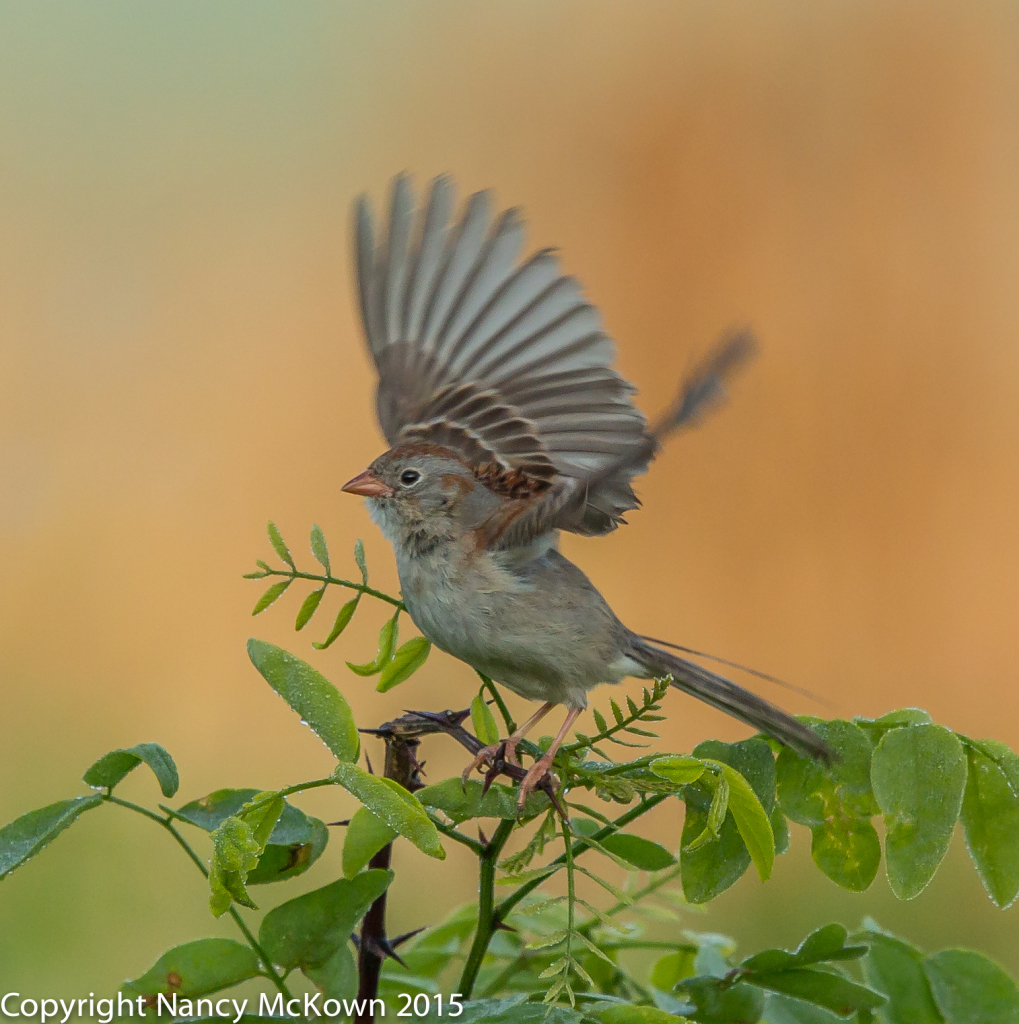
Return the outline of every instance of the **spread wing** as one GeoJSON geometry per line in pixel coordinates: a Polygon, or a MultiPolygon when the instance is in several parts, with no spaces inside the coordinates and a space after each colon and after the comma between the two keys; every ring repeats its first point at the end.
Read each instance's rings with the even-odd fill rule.
{"type": "Polygon", "coordinates": [[[561,274],[552,250],[542,250],[520,261],[524,225],[517,210],[506,211],[492,221],[489,194],[482,192],[469,197],[459,220],[450,225],[454,191],[448,177],[433,180],[423,211],[415,218],[414,197],[407,177],[394,179],[386,235],[376,243],[371,208],[363,196],[356,204],[357,271],[362,315],[369,347],[379,373],[377,405],[380,424],[390,445],[418,440],[457,449],[475,468],[495,463],[554,491],[571,493],[570,514],[553,526],[588,535],[614,530],[624,512],[639,505],[629,482],[646,468],[653,451],[644,416],[632,403],[634,388],[610,367],[615,346],[602,329],[598,310],[585,300],[576,279],[561,274]]]}
{"type": "Polygon", "coordinates": [[[602,479],[637,471],[645,467],[668,436],[681,429],[696,425],[706,413],[720,404],[725,396],[727,383],[754,354],[755,342],[748,330],[725,335],[700,363],[693,367],[681,383],[678,393],[672,405],[645,436],[640,446],[586,479],[560,477],[542,492],[525,494],[506,502],[481,528],[479,540],[484,548],[499,549],[522,547],[550,530],[559,529],[581,532],[576,525],[584,515],[589,494],[597,492],[602,479]]]}

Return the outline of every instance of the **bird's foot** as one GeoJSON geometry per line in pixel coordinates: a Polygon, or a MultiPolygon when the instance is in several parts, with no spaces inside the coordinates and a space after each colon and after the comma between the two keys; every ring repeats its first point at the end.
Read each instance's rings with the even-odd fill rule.
{"type": "Polygon", "coordinates": [[[462,773],[462,786],[466,788],[466,783],[471,774],[485,765],[490,773],[496,763],[503,759],[504,744],[501,740],[499,743],[489,745],[481,748],[473,759],[465,768],[462,773]]]}
{"type": "Polygon", "coordinates": [[[528,796],[537,789],[541,789],[548,794],[553,804],[563,813],[562,809],[559,805],[555,793],[559,786],[559,780],[551,770],[555,752],[553,750],[539,758],[530,768],[520,783],[517,801],[518,812],[522,813],[528,796]]]}
{"type": "Polygon", "coordinates": [[[464,788],[471,773],[480,769],[482,765],[486,766],[486,779],[485,786],[486,790],[500,773],[506,764],[511,764],[519,767],[519,761],[516,750],[516,742],[511,738],[486,746],[480,749],[462,773],[462,783],[464,788]]]}

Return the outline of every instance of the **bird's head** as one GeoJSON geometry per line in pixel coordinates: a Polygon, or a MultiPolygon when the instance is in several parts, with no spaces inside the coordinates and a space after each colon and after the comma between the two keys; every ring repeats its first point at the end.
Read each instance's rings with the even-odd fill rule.
{"type": "Polygon", "coordinates": [[[366,497],[371,516],[394,545],[414,550],[429,548],[438,542],[458,540],[485,521],[499,506],[500,498],[478,480],[472,468],[456,452],[438,445],[408,443],[396,446],[375,459],[367,469],[344,485],[342,491],[366,497]]]}

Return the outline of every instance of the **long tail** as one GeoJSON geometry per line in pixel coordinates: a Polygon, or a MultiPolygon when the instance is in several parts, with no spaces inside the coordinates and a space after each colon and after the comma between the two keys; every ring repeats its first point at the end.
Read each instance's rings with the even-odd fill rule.
{"type": "Polygon", "coordinates": [[[656,677],[672,676],[673,686],[750,725],[804,755],[832,764],[837,755],[816,733],[767,701],[727,679],[689,661],[654,646],[632,632],[629,637],[632,657],[656,677]]]}

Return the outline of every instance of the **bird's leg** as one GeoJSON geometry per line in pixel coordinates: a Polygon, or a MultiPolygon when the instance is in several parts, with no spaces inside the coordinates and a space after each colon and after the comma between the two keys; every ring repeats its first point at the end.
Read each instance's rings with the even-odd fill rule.
{"type": "Polygon", "coordinates": [[[465,769],[462,774],[462,780],[465,785],[470,774],[484,764],[492,766],[499,758],[503,758],[515,766],[520,767],[519,760],[516,750],[518,744],[532,728],[557,705],[550,702],[542,705],[537,712],[515,730],[506,740],[483,747],[477,753],[474,759],[465,769]]]}
{"type": "Polygon", "coordinates": [[[533,764],[520,784],[517,802],[519,811],[523,810],[527,798],[550,771],[556,753],[576,719],[581,714],[581,709],[571,709],[557,735],[546,753],[533,764]]]}

